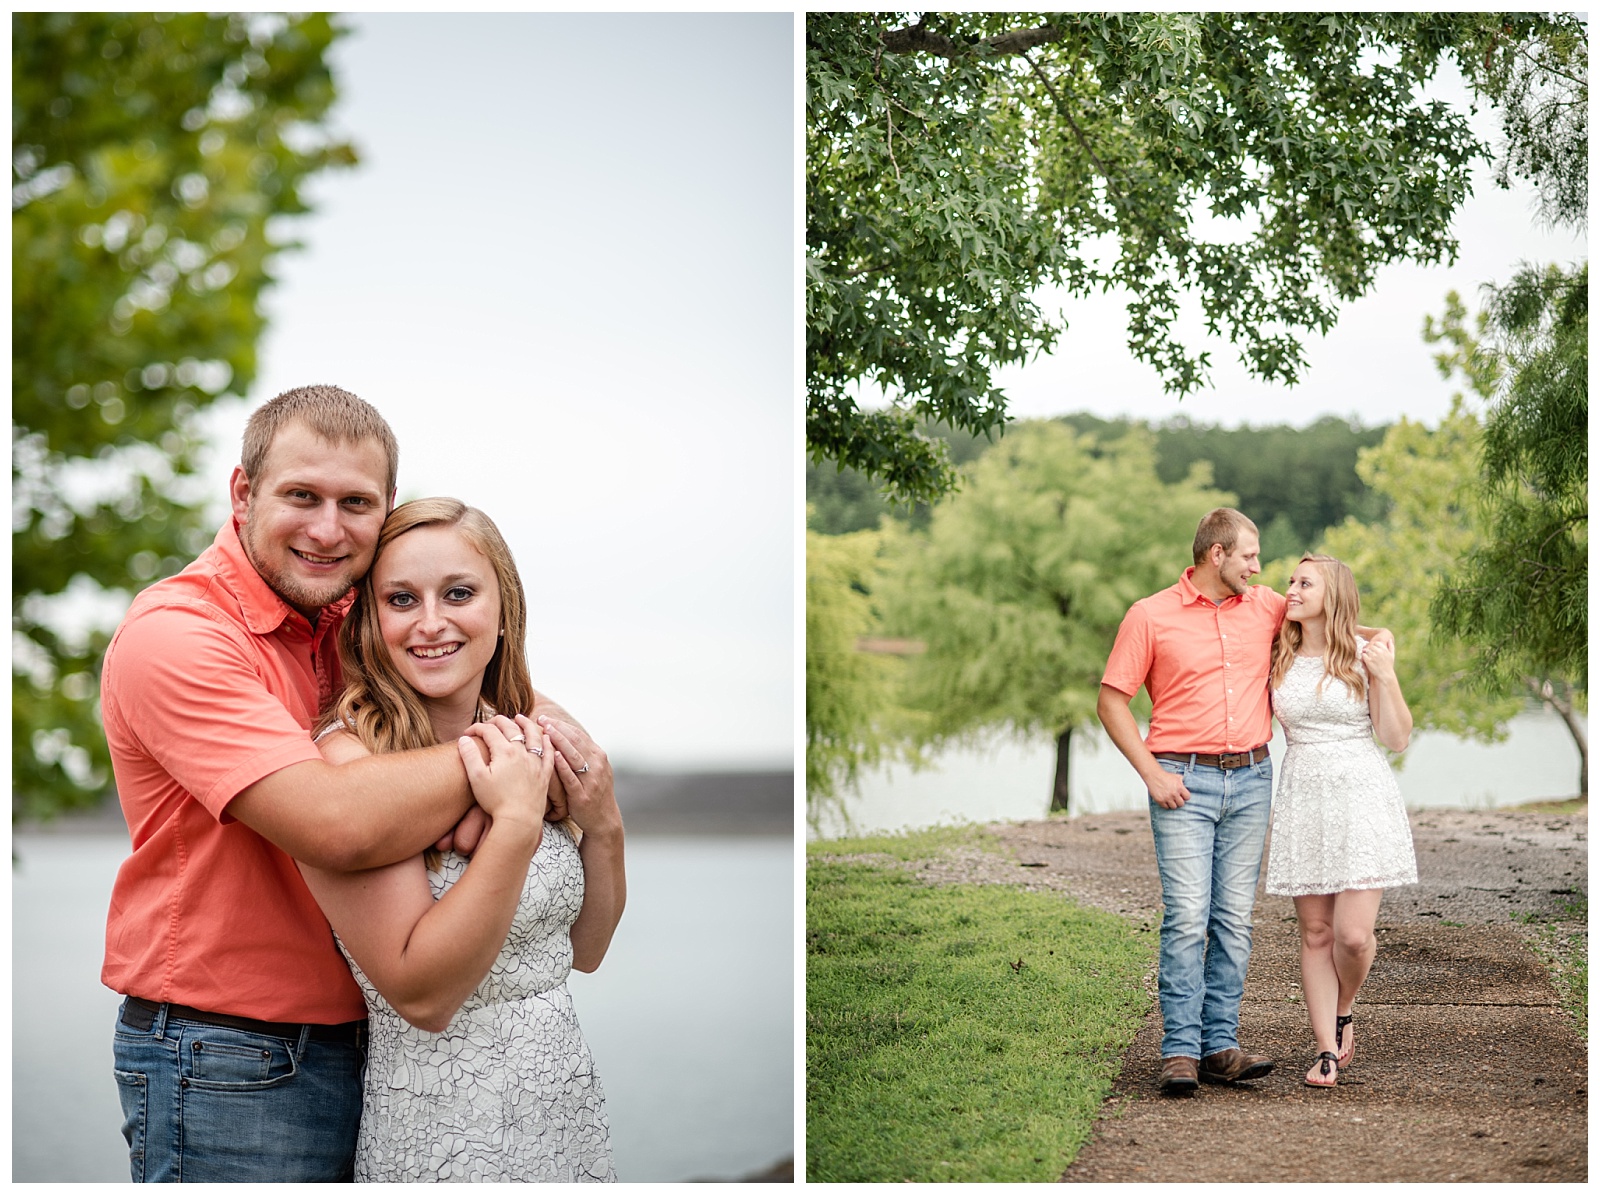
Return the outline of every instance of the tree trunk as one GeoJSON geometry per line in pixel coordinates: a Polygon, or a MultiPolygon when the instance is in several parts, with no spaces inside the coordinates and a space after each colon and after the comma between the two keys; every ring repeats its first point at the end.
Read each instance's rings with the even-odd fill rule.
{"type": "Polygon", "coordinates": [[[1536,697],[1550,706],[1561,716],[1580,753],[1580,797],[1587,798],[1587,739],[1585,719],[1578,715],[1573,700],[1570,686],[1564,683],[1558,685],[1529,676],[1524,678],[1536,697]]]}
{"type": "Polygon", "coordinates": [[[1057,755],[1052,798],[1050,811],[1066,811],[1068,807],[1069,791],[1068,787],[1069,765],[1069,754],[1072,731],[1070,726],[1059,734],[1057,745],[1057,755]]]}

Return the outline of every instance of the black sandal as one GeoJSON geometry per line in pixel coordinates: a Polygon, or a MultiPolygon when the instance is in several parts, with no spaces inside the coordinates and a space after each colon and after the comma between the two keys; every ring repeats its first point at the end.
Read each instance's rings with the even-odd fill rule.
{"type": "Polygon", "coordinates": [[[1309,1077],[1305,1079],[1305,1086],[1317,1088],[1331,1088],[1337,1085],[1337,1055],[1332,1052],[1325,1051],[1318,1054],[1316,1061],[1320,1062],[1320,1068],[1319,1073],[1323,1076],[1333,1075],[1332,1081],[1324,1083],[1313,1082],[1309,1077]]]}
{"type": "Polygon", "coordinates": [[[1353,1023],[1353,1012],[1352,1015],[1336,1016],[1336,1044],[1339,1054],[1343,1055],[1342,1061],[1336,1058],[1338,1065],[1347,1066],[1353,1057],[1353,1041],[1348,1055],[1344,1053],[1343,1038],[1345,1027],[1353,1023]]]}

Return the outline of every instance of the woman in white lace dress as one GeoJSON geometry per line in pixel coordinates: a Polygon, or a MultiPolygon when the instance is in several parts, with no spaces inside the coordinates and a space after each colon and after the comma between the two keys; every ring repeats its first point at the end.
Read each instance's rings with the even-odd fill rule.
{"type": "Polygon", "coordinates": [[[451,498],[404,503],[385,520],[375,561],[342,628],[339,647],[347,687],[326,716],[320,747],[331,762],[457,740],[475,797],[493,820],[470,858],[436,850],[390,867],[349,875],[300,866],[368,999],[370,1035],[355,1172],[357,1181],[613,1181],[603,1092],[565,987],[570,967],[592,972],[605,954],[625,903],[622,828],[605,755],[579,730],[548,718],[528,719],[535,698],[525,659],[526,610],[522,586],[509,550],[489,518],[451,498]]]}
{"type": "Polygon", "coordinates": [[[1352,1005],[1376,955],[1375,924],[1384,888],[1418,882],[1407,814],[1393,772],[1374,738],[1396,753],[1407,747],[1413,721],[1396,679],[1392,646],[1357,636],[1358,590],[1349,568],[1332,556],[1306,554],[1288,583],[1286,612],[1274,646],[1270,679],[1274,710],[1288,741],[1274,799],[1266,891],[1294,896],[1301,939],[1302,989],[1319,1053],[1304,1081],[1314,1087],[1332,1087],[1354,1053],[1352,1005]]]}

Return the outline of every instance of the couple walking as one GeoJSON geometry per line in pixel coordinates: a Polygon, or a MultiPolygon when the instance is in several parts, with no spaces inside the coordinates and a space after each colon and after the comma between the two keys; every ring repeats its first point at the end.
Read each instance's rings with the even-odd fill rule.
{"type": "Polygon", "coordinates": [[[1304,1083],[1331,1088],[1354,1053],[1353,1003],[1375,957],[1375,923],[1383,888],[1417,881],[1407,816],[1392,772],[1372,736],[1394,752],[1406,748],[1413,723],[1395,676],[1393,635],[1357,625],[1358,594],[1350,569],[1332,557],[1308,554],[1297,564],[1285,595],[1249,582],[1260,570],[1258,529],[1239,511],[1218,507],[1200,521],[1193,547],[1194,565],[1169,589],[1135,603],[1121,624],[1102,682],[1098,706],[1101,723],[1146,784],[1165,912],[1161,928],[1159,991],[1164,1024],[1160,1086],[1166,1094],[1188,1094],[1202,1081],[1228,1083],[1259,1079],[1273,1070],[1274,1060],[1239,1048],[1238,1020],[1251,944],[1251,913],[1270,819],[1273,838],[1266,889],[1294,897],[1301,940],[1302,988],[1317,1051],[1304,1083]],[[1274,804],[1269,742],[1273,715],[1282,723],[1288,746],[1274,804]],[[1149,733],[1142,740],[1129,703],[1143,685],[1153,705],[1149,733]]]}
{"type": "Polygon", "coordinates": [[[103,982],[125,996],[114,1034],[114,1063],[134,1181],[613,1180],[604,1099],[565,984],[569,969],[593,970],[605,954],[625,903],[623,832],[606,755],[562,709],[534,691],[526,663],[527,605],[512,553],[488,516],[452,498],[423,499],[392,508],[399,451],[390,427],[370,405],[337,387],[309,386],[280,395],[251,415],[231,485],[232,515],[196,562],[138,595],[105,654],[102,716],[133,851],[117,874],[108,918],[103,982]]]}

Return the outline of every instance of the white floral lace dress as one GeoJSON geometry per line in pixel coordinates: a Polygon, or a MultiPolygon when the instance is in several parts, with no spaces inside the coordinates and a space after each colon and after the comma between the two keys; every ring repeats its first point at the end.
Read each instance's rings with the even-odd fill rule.
{"type": "Polygon", "coordinates": [[[1273,711],[1283,728],[1287,744],[1274,797],[1266,892],[1294,896],[1396,886],[1417,882],[1415,856],[1407,817],[1397,782],[1380,745],[1374,739],[1367,702],[1354,696],[1342,681],[1329,677],[1318,695],[1317,684],[1324,674],[1320,657],[1296,657],[1280,688],[1273,691],[1273,711]]]}
{"type": "MultiPolygon", "coordinates": [[[[442,1034],[411,1027],[374,988],[356,963],[345,954],[368,1002],[370,1033],[355,1173],[356,1181],[614,1181],[603,1092],[565,984],[573,959],[569,930],[582,906],[584,887],[582,865],[575,842],[563,827],[547,826],[533,861],[508,938],[495,964],[442,1034]]],[[[468,860],[448,852],[440,872],[428,872],[435,900],[464,874],[468,860]]]]}

